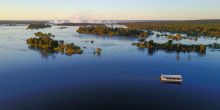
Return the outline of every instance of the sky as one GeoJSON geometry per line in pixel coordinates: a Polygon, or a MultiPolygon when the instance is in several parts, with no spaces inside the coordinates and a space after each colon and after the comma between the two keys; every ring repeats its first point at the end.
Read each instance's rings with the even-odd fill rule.
{"type": "Polygon", "coordinates": [[[52,20],[56,19],[58,20],[71,19],[76,20],[80,19],[85,20],[181,20],[204,19],[220,19],[220,0],[0,0],[0,20],[52,20]]]}

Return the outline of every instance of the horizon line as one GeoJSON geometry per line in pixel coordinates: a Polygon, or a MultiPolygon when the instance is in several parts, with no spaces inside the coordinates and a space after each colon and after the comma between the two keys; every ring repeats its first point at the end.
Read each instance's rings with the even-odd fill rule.
{"type": "MultiPolygon", "coordinates": [[[[124,20],[123,19],[119,20],[109,20],[105,19],[101,20],[82,20],[80,21],[187,21],[202,20],[220,20],[220,18],[215,18],[217,19],[213,18],[215,19],[155,19],[147,20],[141,19],[137,20],[133,19],[133,20],[132,19],[128,20],[124,19],[124,20]]],[[[56,20],[61,21],[66,21],[64,20],[69,21],[71,20],[65,19],[54,19],[50,20],[48,19],[49,20],[39,19],[41,20],[33,19],[34,20],[31,19],[27,20],[29,19],[24,20],[26,19],[20,20],[21,19],[17,20],[13,19],[3,20],[0,19],[0,21],[52,21],[56,20]]]]}

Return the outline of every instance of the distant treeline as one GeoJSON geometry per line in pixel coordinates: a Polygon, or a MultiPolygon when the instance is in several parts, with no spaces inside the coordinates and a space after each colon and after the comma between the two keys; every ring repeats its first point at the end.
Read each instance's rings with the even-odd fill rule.
{"type": "Polygon", "coordinates": [[[81,26],[77,31],[78,33],[87,34],[101,35],[104,36],[104,35],[111,36],[119,36],[134,37],[146,37],[148,36],[148,32],[143,31],[134,29],[124,28],[116,28],[105,26],[81,26]]]}
{"type": "Polygon", "coordinates": [[[47,21],[27,21],[13,20],[0,20],[0,24],[41,24],[50,23],[47,21]]]}
{"type": "Polygon", "coordinates": [[[104,26],[105,24],[89,23],[60,23],[62,24],[57,24],[55,25],[64,26],[89,26],[87,25],[94,26],[104,26]]]}
{"type": "Polygon", "coordinates": [[[184,33],[188,35],[189,36],[203,36],[216,37],[220,37],[220,20],[194,20],[190,21],[163,21],[145,22],[127,23],[120,23],[124,25],[125,25],[130,28],[133,29],[147,30],[162,31],[167,32],[180,33],[184,33]]]}

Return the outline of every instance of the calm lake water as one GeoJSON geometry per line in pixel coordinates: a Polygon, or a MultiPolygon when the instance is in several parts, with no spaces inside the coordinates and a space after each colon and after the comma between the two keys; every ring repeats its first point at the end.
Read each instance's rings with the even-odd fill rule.
{"type": "MultiPolygon", "coordinates": [[[[148,52],[148,49],[139,49],[130,43],[136,42],[138,38],[114,37],[103,37],[87,35],[81,35],[75,32],[78,27],[69,27],[66,29],[59,29],[55,26],[51,28],[39,30],[25,30],[26,26],[0,26],[0,110],[93,110],[97,109],[102,110],[159,110],[163,109],[178,110],[220,110],[220,51],[208,49],[206,54],[202,55],[195,53],[168,53],[164,51],[148,52]],[[30,37],[34,37],[34,33],[39,31],[44,32],[49,32],[56,35],[55,39],[63,40],[67,42],[73,42],[82,47],[86,47],[83,54],[70,56],[59,54],[46,55],[36,50],[30,50],[26,44],[26,39],[30,37]],[[161,73],[174,74],[178,73],[183,75],[184,83],[180,85],[174,84],[161,84],[160,77],[161,73]],[[94,49],[99,47],[103,49],[102,55],[93,55],[94,49]],[[94,45],[86,41],[94,40],[94,45]]],[[[213,38],[200,38],[196,41],[183,40],[180,42],[189,43],[201,43],[220,42],[220,41],[213,38]]],[[[162,38],[156,38],[155,35],[148,38],[160,42],[164,42],[168,39],[162,38]]]]}

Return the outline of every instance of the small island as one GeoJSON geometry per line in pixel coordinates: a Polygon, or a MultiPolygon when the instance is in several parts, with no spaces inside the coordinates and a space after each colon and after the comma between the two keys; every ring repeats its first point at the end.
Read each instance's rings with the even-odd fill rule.
{"type": "Polygon", "coordinates": [[[152,40],[148,41],[143,40],[139,40],[139,41],[140,42],[131,44],[140,48],[148,48],[150,50],[165,50],[170,52],[174,51],[179,52],[192,52],[205,53],[206,51],[207,45],[199,44],[201,45],[189,45],[177,43],[176,44],[172,42],[174,41],[170,40],[168,42],[164,43],[157,43],[152,40]]]}
{"type": "Polygon", "coordinates": [[[83,52],[79,46],[74,45],[74,43],[67,44],[63,41],[54,40],[51,38],[55,36],[50,33],[46,33],[39,32],[35,33],[35,35],[36,37],[31,38],[26,40],[27,44],[32,48],[33,48],[45,51],[45,52],[52,53],[58,52],[65,53],[67,55],[80,54],[84,53],[83,52]]]}
{"type": "Polygon", "coordinates": [[[29,24],[27,28],[28,29],[40,29],[47,28],[51,28],[53,26],[46,24],[29,24]]]}
{"type": "Polygon", "coordinates": [[[147,37],[149,33],[144,31],[134,29],[124,28],[116,28],[105,26],[81,26],[77,31],[78,33],[85,34],[91,34],[95,35],[108,36],[119,36],[134,37],[147,37]]]}
{"type": "Polygon", "coordinates": [[[65,29],[69,27],[65,27],[61,26],[63,27],[59,27],[56,29],[65,29]]]}

